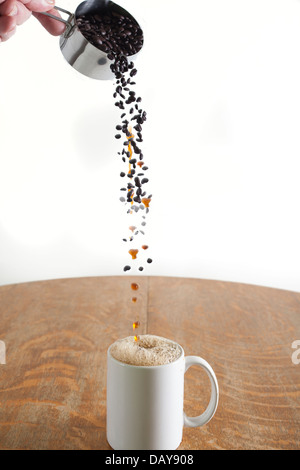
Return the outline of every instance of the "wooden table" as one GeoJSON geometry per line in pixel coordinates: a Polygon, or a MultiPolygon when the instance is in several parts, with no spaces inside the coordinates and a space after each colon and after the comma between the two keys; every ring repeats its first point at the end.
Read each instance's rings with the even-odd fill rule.
{"type": "MultiPolygon", "coordinates": [[[[124,276],[57,280],[5,286],[0,288],[0,339],[6,344],[6,365],[0,365],[0,449],[109,449],[106,438],[106,349],[113,341],[132,334],[131,326],[136,317],[136,305],[132,304],[130,282],[137,279],[124,276]]],[[[176,340],[183,346],[187,355],[201,355],[212,365],[220,382],[220,404],[214,419],[203,428],[191,429],[185,428],[181,449],[300,449],[300,365],[292,363],[292,343],[300,338],[300,294],[286,291],[247,285],[203,280],[157,277],[139,277],[138,301],[141,325],[140,333],[148,332],[176,340]]],[[[200,414],[208,403],[209,382],[204,372],[194,366],[186,373],[185,410],[188,415],[200,414]]]]}

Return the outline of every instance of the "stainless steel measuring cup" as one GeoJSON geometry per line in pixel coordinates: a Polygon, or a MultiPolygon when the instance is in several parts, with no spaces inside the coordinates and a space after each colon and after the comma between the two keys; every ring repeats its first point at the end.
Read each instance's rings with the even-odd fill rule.
{"type": "MultiPolygon", "coordinates": [[[[53,7],[62,14],[68,14],[67,20],[58,17],[47,12],[43,14],[65,24],[66,28],[64,32],[60,37],[60,48],[63,55],[70,65],[79,72],[88,77],[100,80],[111,80],[116,77],[111,70],[110,67],[113,62],[108,58],[107,54],[93,45],[85,38],[81,32],[77,22],[78,18],[87,12],[96,11],[100,13],[105,12],[105,8],[109,8],[112,5],[120,13],[125,16],[129,17],[138,24],[132,15],[121,7],[108,0],[87,0],[79,5],[74,14],[68,11],[59,7],[53,7]]],[[[133,62],[138,54],[127,57],[133,62]]]]}

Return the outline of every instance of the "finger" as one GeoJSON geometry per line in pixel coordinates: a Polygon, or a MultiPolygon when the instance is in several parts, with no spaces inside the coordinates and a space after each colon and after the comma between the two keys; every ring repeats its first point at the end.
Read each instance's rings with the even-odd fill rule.
{"type": "Polygon", "coordinates": [[[0,18],[0,34],[1,42],[4,42],[8,40],[15,33],[16,29],[16,21],[14,17],[9,17],[5,16],[0,18]]]}
{"type": "Polygon", "coordinates": [[[0,42],[4,42],[11,38],[16,32],[16,26],[13,30],[6,34],[1,35],[0,38],[0,42]]]}
{"type": "Polygon", "coordinates": [[[24,5],[24,4],[19,1],[16,2],[17,7],[17,11],[16,20],[17,25],[21,25],[22,24],[27,20],[29,19],[31,15],[31,11],[28,10],[24,5]]]}
{"type": "Polygon", "coordinates": [[[31,11],[36,12],[43,12],[48,11],[53,8],[55,4],[55,0],[20,0],[26,7],[28,9],[31,11]]]}
{"type": "Polygon", "coordinates": [[[11,17],[5,16],[4,17],[0,17],[0,33],[1,37],[4,35],[6,35],[12,31],[16,26],[16,21],[15,17],[11,17]]]}
{"type": "MultiPolygon", "coordinates": [[[[65,24],[61,22],[38,13],[33,13],[33,14],[45,28],[49,33],[55,36],[61,35],[65,30],[65,24]]],[[[59,18],[61,18],[60,14],[54,9],[47,12],[59,18]]]]}
{"type": "Polygon", "coordinates": [[[0,4],[0,16],[13,16],[17,14],[17,5],[15,0],[8,0],[3,3],[0,4]]]}
{"type": "Polygon", "coordinates": [[[8,0],[4,3],[0,4],[0,17],[3,16],[12,16],[16,17],[16,24],[19,25],[23,24],[31,15],[31,11],[28,10],[24,5],[24,4],[17,0],[8,0]]]}

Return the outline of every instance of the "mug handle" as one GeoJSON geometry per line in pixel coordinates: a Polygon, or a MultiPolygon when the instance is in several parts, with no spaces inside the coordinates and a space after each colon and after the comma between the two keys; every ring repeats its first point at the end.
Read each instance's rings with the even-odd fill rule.
{"type": "Polygon", "coordinates": [[[188,417],[184,412],[184,426],[191,427],[198,427],[202,426],[206,424],[211,420],[215,413],[217,409],[219,400],[219,391],[218,382],[215,374],[211,366],[203,359],[197,356],[187,356],[185,359],[185,372],[193,365],[198,365],[203,368],[206,372],[210,379],[211,385],[211,396],[209,404],[207,408],[204,413],[196,417],[188,417]]]}

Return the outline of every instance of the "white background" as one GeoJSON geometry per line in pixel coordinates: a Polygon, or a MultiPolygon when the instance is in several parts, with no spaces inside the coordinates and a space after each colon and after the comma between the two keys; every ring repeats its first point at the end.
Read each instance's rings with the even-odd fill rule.
{"type": "MultiPolygon", "coordinates": [[[[121,0],[120,4],[127,8],[143,25],[147,42],[138,59],[138,90],[149,116],[144,128],[143,152],[148,166],[153,201],[148,220],[146,238],[154,262],[142,274],[195,277],[243,282],[300,291],[300,234],[299,211],[300,189],[300,0],[121,0]]],[[[50,37],[33,17],[10,40],[0,45],[0,284],[56,278],[107,275],[120,275],[129,255],[121,240],[128,230],[128,219],[119,200],[121,162],[117,154],[121,144],[113,138],[120,111],[113,104],[113,83],[90,80],[76,72],[63,60],[57,38],[50,37]]],[[[75,11],[77,4],[75,0],[61,0],[59,6],[75,11]]]]}

